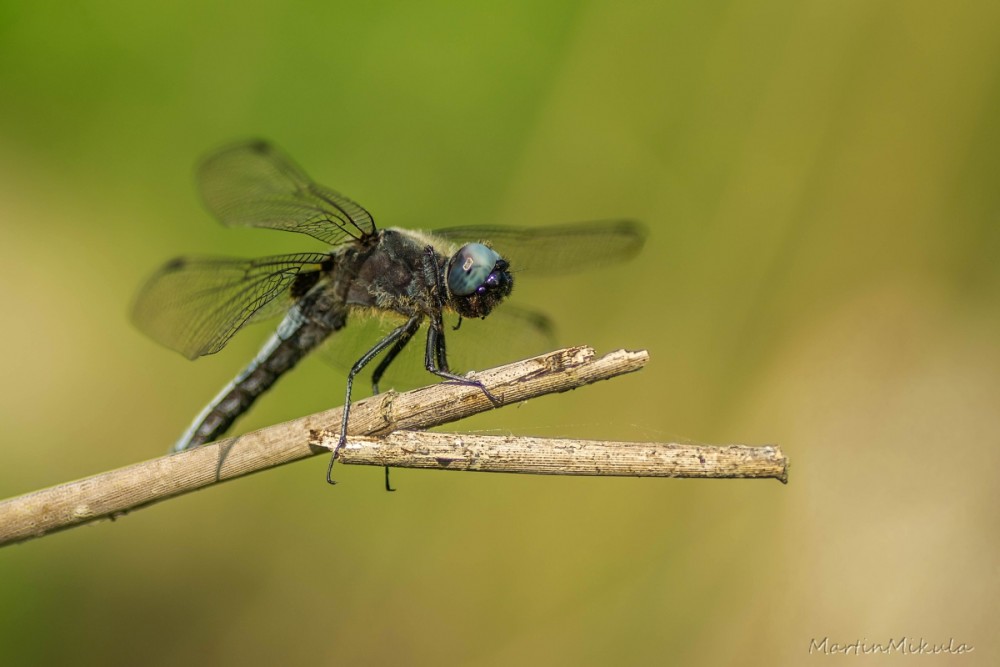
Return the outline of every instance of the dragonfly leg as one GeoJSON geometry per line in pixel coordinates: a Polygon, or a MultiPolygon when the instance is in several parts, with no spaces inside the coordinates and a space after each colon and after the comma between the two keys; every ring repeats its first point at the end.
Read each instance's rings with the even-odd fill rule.
{"type": "Polygon", "coordinates": [[[450,368],[447,360],[446,343],[446,337],[444,333],[443,320],[442,321],[442,326],[440,327],[436,336],[435,348],[436,368],[440,371],[450,373],[450,368]]]}
{"type": "Polygon", "coordinates": [[[432,318],[428,330],[427,341],[425,353],[425,368],[430,372],[445,379],[454,381],[464,385],[475,386],[479,388],[495,407],[500,407],[503,402],[490,392],[480,381],[457,375],[450,372],[447,363],[442,318],[439,316],[432,318]]]}
{"type": "MultiPolygon", "coordinates": [[[[409,342],[420,326],[421,319],[413,318],[405,324],[407,328],[379,363],[372,375],[372,389],[373,395],[379,394],[379,383],[384,373],[393,361],[409,342]]],[[[390,467],[384,466],[385,480],[385,488],[387,492],[392,492],[396,490],[391,487],[390,478],[390,467]]]]}
{"type": "Polygon", "coordinates": [[[419,318],[411,318],[403,326],[407,328],[379,363],[372,375],[372,392],[376,395],[380,393],[379,388],[379,383],[382,377],[388,368],[398,355],[405,347],[419,328],[422,320],[419,318]]]}
{"type": "Polygon", "coordinates": [[[352,366],[347,378],[346,395],[344,404],[340,434],[338,442],[333,451],[327,471],[327,480],[331,485],[336,483],[331,477],[333,465],[340,448],[346,443],[347,435],[347,428],[351,403],[351,393],[354,377],[379,354],[388,347],[397,343],[401,338],[405,336],[408,330],[419,325],[420,316],[413,316],[405,323],[391,332],[369,350],[352,366]]]}

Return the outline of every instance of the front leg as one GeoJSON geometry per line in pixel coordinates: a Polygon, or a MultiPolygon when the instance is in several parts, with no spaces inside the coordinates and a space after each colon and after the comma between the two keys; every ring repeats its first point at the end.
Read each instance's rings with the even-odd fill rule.
{"type": "Polygon", "coordinates": [[[431,296],[431,307],[435,313],[430,319],[425,356],[425,369],[441,377],[458,381],[464,384],[475,384],[482,387],[481,383],[470,381],[466,378],[451,374],[447,360],[446,348],[442,315],[445,305],[446,288],[436,252],[433,246],[426,246],[424,250],[423,263],[423,278],[431,296]]]}
{"type": "Polygon", "coordinates": [[[503,404],[501,400],[494,396],[480,381],[451,373],[448,367],[445,351],[445,347],[443,325],[440,313],[432,317],[429,325],[425,353],[425,368],[430,372],[445,379],[455,381],[461,384],[480,388],[485,395],[495,407],[499,407],[503,404]]]}

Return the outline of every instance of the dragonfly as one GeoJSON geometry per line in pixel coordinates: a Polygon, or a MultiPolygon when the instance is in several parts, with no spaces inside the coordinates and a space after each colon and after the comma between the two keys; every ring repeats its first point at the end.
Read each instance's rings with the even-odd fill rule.
{"type": "MultiPolygon", "coordinates": [[[[255,140],[225,147],[201,161],[196,178],[203,202],[210,213],[226,226],[264,228],[305,234],[328,245],[328,250],[248,259],[183,256],[168,261],[141,287],[132,309],[133,323],[153,340],[192,359],[220,352],[236,333],[251,323],[282,316],[280,323],[252,361],[208,403],[172,448],[177,453],[218,439],[284,374],[315,349],[338,342],[335,335],[356,319],[388,316],[394,328],[363,344],[366,349],[350,366],[338,441],[327,468],[327,481],[332,484],[333,464],[346,441],[354,378],[378,357],[370,382],[375,395],[387,370],[422,328],[426,328],[423,369],[445,381],[479,387],[496,407],[502,402],[477,380],[451,372],[445,341],[445,315],[458,318],[457,330],[464,319],[486,318],[508,298],[521,275],[564,273],[628,259],[638,253],[646,239],[645,227],[631,220],[617,220],[542,227],[462,226],[423,232],[399,228],[378,229],[370,212],[343,194],[315,182],[285,154],[267,141],[255,140]]],[[[518,326],[546,331],[549,318],[527,310],[511,310],[518,326]]]]}

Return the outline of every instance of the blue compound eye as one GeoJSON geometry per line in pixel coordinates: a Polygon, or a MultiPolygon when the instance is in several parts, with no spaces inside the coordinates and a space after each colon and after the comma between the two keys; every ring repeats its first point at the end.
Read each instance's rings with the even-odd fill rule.
{"type": "Polygon", "coordinates": [[[447,277],[449,291],[458,296],[467,296],[474,292],[486,282],[500,257],[495,251],[480,243],[471,243],[462,247],[451,259],[447,277]]]}

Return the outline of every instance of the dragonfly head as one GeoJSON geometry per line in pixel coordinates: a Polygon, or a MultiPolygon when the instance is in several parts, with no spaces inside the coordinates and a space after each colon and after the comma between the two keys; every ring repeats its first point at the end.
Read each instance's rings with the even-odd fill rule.
{"type": "Polygon", "coordinates": [[[513,281],[508,262],[492,249],[480,243],[472,243],[462,246],[450,259],[446,273],[446,283],[451,303],[462,317],[481,318],[489,314],[495,306],[511,293],[513,281]]]}

